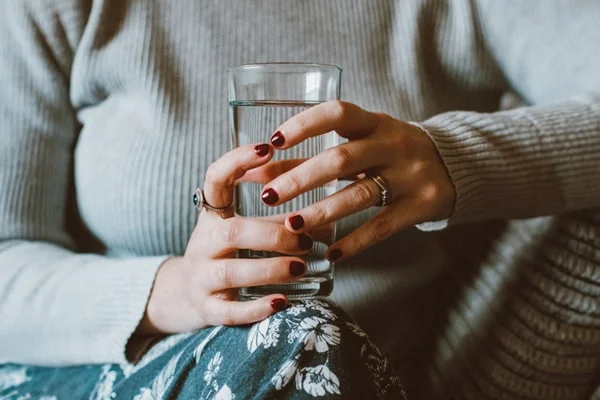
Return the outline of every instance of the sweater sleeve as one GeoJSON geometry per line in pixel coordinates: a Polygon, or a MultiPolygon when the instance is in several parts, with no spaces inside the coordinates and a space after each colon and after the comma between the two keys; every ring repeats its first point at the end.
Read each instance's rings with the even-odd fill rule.
{"type": "Polygon", "coordinates": [[[156,271],[165,257],[114,259],[98,255],[77,253],[76,239],[67,232],[66,226],[69,185],[72,180],[73,151],[78,133],[78,125],[69,100],[69,81],[70,67],[78,37],[83,30],[86,9],[84,1],[77,1],[77,6],[68,6],[65,1],[54,1],[51,8],[41,0],[22,1],[0,0],[0,47],[3,51],[0,72],[0,319],[0,363],[11,362],[41,365],[57,365],[126,362],[125,347],[143,314],[156,271]]]}
{"type": "Polygon", "coordinates": [[[435,116],[420,124],[433,138],[455,185],[457,196],[455,207],[450,223],[465,223],[497,218],[510,219],[548,215],[600,206],[600,60],[597,49],[600,42],[600,4],[594,0],[581,0],[575,5],[570,0],[555,0],[540,2],[478,0],[473,2],[476,19],[486,55],[492,58],[507,82],[507,87],[520,95],[531,106],[495,113],[450,112],[435,116]]]}

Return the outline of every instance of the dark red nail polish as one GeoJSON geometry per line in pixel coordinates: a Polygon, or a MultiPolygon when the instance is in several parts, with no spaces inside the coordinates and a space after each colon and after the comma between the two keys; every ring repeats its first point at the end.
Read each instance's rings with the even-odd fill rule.
{"type": "Polygon", "coordinates": [[[291,226],[294,230],[298,230],[302,228],[304,225],[304,221],[303,217],[299,215],[292,216],[289,220],[291,226]]]}
{"type": "Polygon", "coordinates": [[[261,196],[262,200],[267,204],[272,205],[276,203],[279,199],[279,197],[275,190],[271,188],[270,188],[266,190],[265,190],[261,196]]]}
{"type": "Polygon", "coordinates": [[[312,238],[305,234],[300,234],[298,237],[299,242],[299,246],[301,250],[308,250],[312,249],[313,245],[313,242],[312,238]]]}
{"type": "Polygon", "coordinates": [[[278,131],[272,135],[270,142],[271,141],[272,146],[280,147],[284,145],[285,141],[285,139],[282,133],[278,131]]]}
{"type": "Polygon", "coordinates": [[[343,255],[341,250],[339,249],[334,249],[329,253],[328,257],[327,257],[329,261],[334,262],[340,259],[342,256],[343,255]]]}
{"type": "Polygon", "coordinates": [[[275,311],[279,311],[283,310],[286,306],[286,301],[282,298],[276,298],[271,301],[271,306],[275,311]]]}
{"type": "Polygon", "coordinates": [[[254,150],[257,155],[262,157],[267,155],[269,154],[270,146],[267,144],[261,144],[256,146],[255,146],[254,150]]]}
{"type": "Polygon", "coordinates": [[[289,266],[290,274],[294,276],[299,276],[304,274],[306,270],[305,264],[301,262],[296,261],[292,261],[289,266]]]}

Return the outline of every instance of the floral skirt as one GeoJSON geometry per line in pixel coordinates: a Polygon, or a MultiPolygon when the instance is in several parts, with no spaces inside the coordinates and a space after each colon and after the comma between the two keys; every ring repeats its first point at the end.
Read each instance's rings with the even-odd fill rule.
{"type": "Polygon", "coordinates": [[[330,303],[320,300],[309,300],[299,302],[259,323],[241,327],[212,327],[194,333],[170,336],[158,343],[135,365],[102,365],[50,368],[10,364],[0,365],[0,399],[39,399],[46,400],[79,399],[297,399],[328,398],[359,399],[404,399],[405,395],[396,376],[387,360],[361,329],[356,326],[344,312],[330,303]]]}

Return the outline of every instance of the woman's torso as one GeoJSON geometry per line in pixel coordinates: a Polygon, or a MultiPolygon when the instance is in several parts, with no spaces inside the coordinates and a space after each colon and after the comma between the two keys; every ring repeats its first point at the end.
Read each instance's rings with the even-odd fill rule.
{"type": "MultiPolygon", "coordinates": [[[[283,2],[274,0],[248,3],[229,0],[216,2],[177,2],[161,1],[95,2],[76,51],[71,73],[71,98],[83,126],[75,150],[74,170],[77,207],[84,225],[98,240],[107,253],[122,256],[182,253],[197,220],[190,194],[202,181],[207,166],[231,147],[226,86],[226,67],[247,63],[275,61],[307,61],[342,66],[342,98],[370,110],[384,112],[401,119],[420,120],[440,112],[455,109],[493,110],[497,107],[500,93],[491,89],[493,81],[486,74],[478,75],[480,58],[472,56],[476,42],[470,35],[468,2],[453,2],[453,13],[430,13],[425,1],[321,1],[283,2]],[[443,46],[443,37],[462,22],[459,40],[451,52],[443,46]],[[469,85],[460,80],[460,74],[472,74],[469,85]]],[[[413,329],[405,324],[407,316],[418,311],[402,298],[432,279],[439,269],[441,255],[431,237],[412,230],[397,235],[337,268],[334,298],[345,306],[373,335],[383,341],[396,341],[400,330],[413,329]],[[385,314],[385,329],[380,325],[385,314]]],[[[376,212],[371,210],[341,222],[338,230],[342,235],[376,212]]],[[[272,133],[265,131],[265,142],[272,133]]],[[[90,248],[86,241],[81,248],[90,248]]]]}

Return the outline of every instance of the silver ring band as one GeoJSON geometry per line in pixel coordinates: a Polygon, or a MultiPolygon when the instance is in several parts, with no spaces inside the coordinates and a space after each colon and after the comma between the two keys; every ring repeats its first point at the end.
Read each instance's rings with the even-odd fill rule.
{"type": "Polygon", "coordinates": [[[380,194],[381,200],[376,206],[383,207],[388,206],[391,202],[392,195],[390,190],[384,178],[380,175],[368,175],[365,177],[369,178],[378,186],[380,194]]]}
{"type": "Polygon", "coordinates": [[[197,188],[193,194],[192,201],[196,209],[200,212],[203,208],[207,210],[218,213],[222,213],[229,210],[233,207],[233,203],[225,207],[215,207],[211,205],[207,202],[202,189],[197,188]]]}

